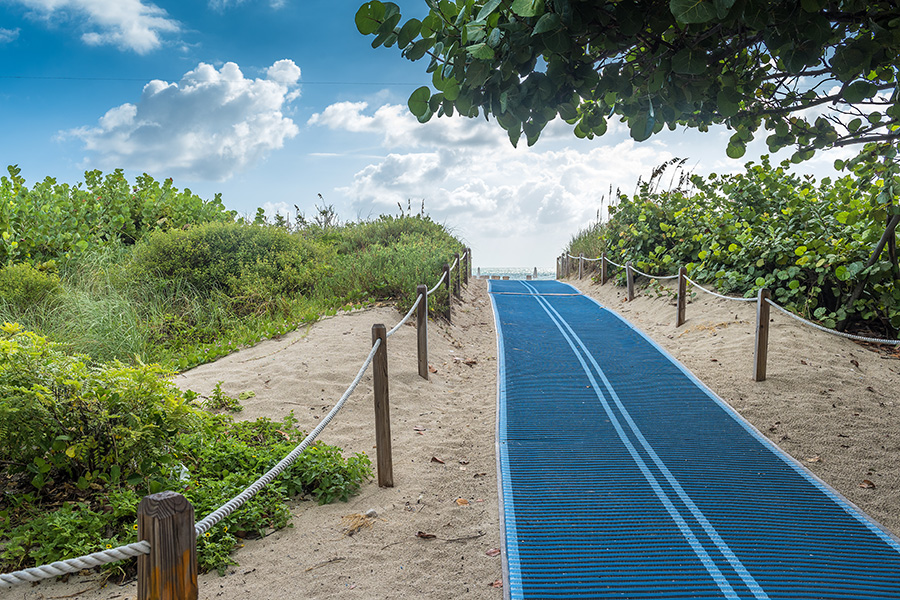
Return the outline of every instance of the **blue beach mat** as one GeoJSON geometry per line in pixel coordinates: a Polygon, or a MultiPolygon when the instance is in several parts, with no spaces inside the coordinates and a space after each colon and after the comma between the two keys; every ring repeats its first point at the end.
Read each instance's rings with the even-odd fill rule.
{"type": "Polygon", "coordinates": [[[567,284],[554,281],[490,281],[490,289],[498,335],[498,462],[506,596],[510,598],[749,599],[900,599],[900,542],[764,437],[662,349],[625,320],[567,284]]]}

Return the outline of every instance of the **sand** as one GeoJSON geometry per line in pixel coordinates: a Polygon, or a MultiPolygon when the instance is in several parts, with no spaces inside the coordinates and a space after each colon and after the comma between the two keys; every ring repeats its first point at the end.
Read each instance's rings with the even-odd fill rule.
{"type": "MultiPolygon", "coordinates": [[[[388,342],[395,487],[381,488],[371,481],[349,502],[321,506],[305,500],[292,505],[293,526],[247,542],[233,556],[240,564],[221,577],[214,573],[200,575],[200,598],[448,598],[500,599],[501,558],[493,551],[500,546],[495,455],[496,339],[485,281],[473,281],[454,311],[453,324],[429,323],[430,363],[436,370],[426,382],[416,374],[415,327],[404,326],[388,342]],[[352,517],[372,510],[377,514],[351,536],[352,517]]],[[[900,477],[897,391],[900,387],[900,354],[874,352],[856,343],[807,328],[777,313],[772,314],[767,381],[751,381],[755,304],[715,299],[700,292],[687,308],[687,324],[675,329],[672,290],[641,289],[634,302],[624,303],[624,289],[583,280],[570,282],[630,320],[680,361],[769,438],[893,532],[900,533],[900,477]]],[[[281,418],[292,409],[304,428],[312,429],[354,377],[371,344],[371,325],[379,322],[391,327],[401,318],[394,308],[380,307],[343,314],[181,374],[174,380],[180,387],[207,394],[219,380],[228,395],[252,391],[239,418],[281,418]]],[[[369,375],[320,438],[349,452],[366,452],[374,458],[373,398],[369,375]]],[[[56,598],[131,599],[137,594],[135,582],[101,584],[102,576],[93,573],[0,592],[0,597],[33,600],[56,598]]]]}

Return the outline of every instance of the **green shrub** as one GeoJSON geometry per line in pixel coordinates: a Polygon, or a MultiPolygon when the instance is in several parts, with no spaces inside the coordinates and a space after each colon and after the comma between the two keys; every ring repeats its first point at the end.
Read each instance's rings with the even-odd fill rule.
{"type": "Polygon", "coordinates": [[[137,278],[157,277],[167,283],[182,281],[202,292],[226,294],[239,314],[271,312],[285,305],[279,299],[310,291],[328,271],[328,251],[315,241],[301,239],[280,228],[239,223],[211,223],[187,229],[153,233],[136,246],[134,259],[137,278]]]}
{"type": "Polygon", "coordinates": [[[5,302],[11,311],[25,313],[36,306],[51,303],[58,299],[62,291],[59,275],[50,270],[36,268],[32,265],[27,263],[19,263],[0,268],[0,301],[5,302]]]}
{"type": "Polygon", "coordinates": [[[744,174],[690,178],[694,186],[659,192],[649,184],[642,185],[635,197],[620,196],[618,205],[611,207],[609,221],[584,231],[571,241],[567,251],[576,255],[583,248],[592,248],[594,257],[603,251],[618,264],[631,259],[638,269],[656,275],[674,274],[680,266],[685,266],[690,277],[702,283],[713,283],[721,292],[753,297],[760,288],[769,288],[780,305],[831,328],[848,319],[858,319],[883,328],[891,336],[900,326],[900,269],[888,251],[868,269],[865,264],[883,232],[890,207],[878,204],[882,186],[866,190],[852,177],[816,180],[791,174],[786,163],[774,168],[764,156],[760,164],[748,163],[744,174]],[[852,291],[859,284],[863,284],[863,294],[851,305],[852,291]]]}
{"type": "MultiPolygon", "coordinates": [[[[0,327],[0,476],[6,484],[0,499],[0,572],[64,559],[135,541],[135,513],[140,496],[165,489],[181,492],[193,503],[198,519],[230,500],[283,458],[305,437],[292,413],[279,423],[265,418],[240,423],[225,415],[212,415],[198,408],[198,394],[178,390],[159,366],[91,363],[86,357],[68,355],[42,337],[9,323],[0,327]]],[[[267,529],[284,527],[289,520],[288,498],[306,494],[323,502],[349,498],[371,474],[370,460],[363,454],[343,458],[340,449],[317,442],[278,478],[197,542],[199,561],[204,570],[224,568],[239,537],[261,536],[267,529]]]]}

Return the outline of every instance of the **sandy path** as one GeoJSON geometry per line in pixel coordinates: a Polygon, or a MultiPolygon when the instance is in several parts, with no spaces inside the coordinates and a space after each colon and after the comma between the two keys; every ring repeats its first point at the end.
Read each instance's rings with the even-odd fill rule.
{"type": "MultiPolygon", "coordinates": [[[[502,575],[500,559],[485,552],[499,546],[495,453],[496,352],[493,319],[484,281],[475,281],[455,311],[453,326],[430,323],[430,361],[438,370],[427,383],[416,375],[414,327],[405,327],[389,340],[389,363],[395,488],[380,489],[372,482],[348,502],[324,506],[302,501],[293,506],[293,527],[247,543],[234,557],[241,563],[222,578],[212,573],[200,577],[200,598],[501,598],[501,590],[489,586],[502,575]],[[372,527],[351,536],[344,535],[342,517],[371,509],[379,513],[372,527]],[[419,531],[437,536],[429,541],[415,537],[419,531]]],[[[687,324],[674,328],[674,300],[645,288],[632,303],[624,303],[624,288],[594,285],[585,280],[571,282],[626,317],[663,346],[767,436],[892,531],[900,533],[900,434],[900,354],[878,354],[849,341],[812,330],[773,311],[767,382],[750,381],[756,305],[712,298],[701,292],[687,308],[687,324]],[[859,487],[867,479],[876,487],[859,487]]],[[[219,380],[228,394],[253,391],[240,418],[280,417],[292,409],[307,429],[313,427],[351,381],[369,348],[372,323],[383,322],[390,328],[400,317],[393,309],[376,308],[326,319],[308,329],[253,347],[176,377],[177,385],[207,394],[219,380]]],[[[350,452],[374,452],[371,380],[369,375],[321,438],[350,452]]],[[[99,576],[91,575],[0,592],[0,597],[33,600],[56,598],[134,599],[135,583],[98,588],[99,576]]]]}

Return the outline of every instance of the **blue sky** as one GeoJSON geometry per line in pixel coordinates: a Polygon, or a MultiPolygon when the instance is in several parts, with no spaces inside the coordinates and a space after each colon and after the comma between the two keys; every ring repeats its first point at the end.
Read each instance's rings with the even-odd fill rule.
{"type": "MultiPolygon", "coordinates": [[[[0,166],[18,163],[29,185],[48,176],[74,184],[86,170],[124,168],[130,178],[145,172],[210,199],[220,191],[227,207],[249,215],[262,205],[268,212],[292,210],[295,203],[309,216],[321,194],[346,220],[399,212],[397,202],[421,207],[472,245],[476,266],[550,267],[574,232],[594,219],[610,186],[631,193],[637,179],[668,158],[685,157],[698,174],[742,170],[742,162],[724,157],[728,131],[665,133],[639,145],[630,141],[623,126],[614,123],[605,137],[578,141],[564,123],[552,122],[535,147],[513,149],[495,122],[445,117],[420,126],[404,107],[413,89],[430,82],[423,61],[410,63],[394,48],[371,49],[370,40],[357,33],[353,19],[361,0],[194,0],[189,2],[134,0],[0,0],[0,166]]],[[[804,171],[827,176],[837,155],[830,151],[803,165],[804,171]]],[[[424,0],[398,1],[405,18],[425,14],[424,0]]],[[[758,143],[750,146],[745,160],[764,151],[758,143]]]]}

